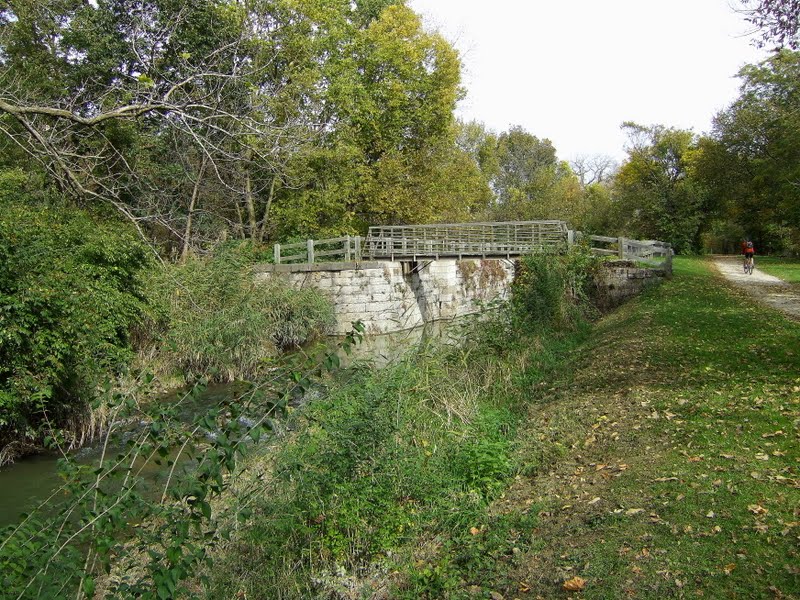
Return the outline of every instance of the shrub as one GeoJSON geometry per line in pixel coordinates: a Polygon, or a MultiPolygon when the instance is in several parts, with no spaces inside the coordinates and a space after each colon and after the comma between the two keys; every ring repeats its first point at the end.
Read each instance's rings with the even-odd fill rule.
{"type": "Polygon", "coordinates": [[[511,305],[513,318],[531,325],[559,328],[573,327],[588,308],[588,291],[595,271],[603,259],[595,256],[587,249],[574,245],[567,254],[543,253],[526,256],[521,260],[519,273],[514,283],[511,305]]]}
{"type": "Polygon", "coordinates": [[[203,376],[222,381],[256,378],[267,366],[266,360],[282,349],[300,346],[326,330],[333,320],[332,307],[318,291],[292,289],[279,281],[255,282],[248,250],[226,245],[210,259],[193,258],[181,265],[172,265],[154,275],[150,283],[150,289],[160,308],[160,318],[152,324],[157,331],[143,345],[143,350],[157,357],[156,364],[160,371],[177,371],[189,380],[203,376]]]}
{"type": "Polygon", "coordinates": [[[125,368],[131,356],[128,332],[147,310],[140,274],[151,263],[147,249],[125,225],[116,221],[100,220],[87,212],[63,205],[38,202],[25,190],[26,178],[17,171],[0,173],[0,446],[12,440],[32,442],[38,438],[40,425],[46,416],[54,425],[85,411],[97,383],[107,373],[125,368]]]}

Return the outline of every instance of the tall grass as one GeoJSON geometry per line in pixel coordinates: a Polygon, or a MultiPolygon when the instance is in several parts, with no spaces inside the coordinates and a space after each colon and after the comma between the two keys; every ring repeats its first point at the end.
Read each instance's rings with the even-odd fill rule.
{"type": "Polygon", "coordinates": [[[318,291],[292,289],[279,281],[258,283],[254,280],[250,263],[244,254],[235,248],[224,248],[209,259],[194,258],[181,265],[172,265],[153,275],[150,284],[151,295],[158,300],[158,316],[140,336],[140,358],[161,374],[178,374],[189,380],[204,377],[219,381],[231,381],[237,379],[258,379],[268,367],[268,359],[283,349],[299,346],[324,333],[333,320],[333,309],[318,291]]]}

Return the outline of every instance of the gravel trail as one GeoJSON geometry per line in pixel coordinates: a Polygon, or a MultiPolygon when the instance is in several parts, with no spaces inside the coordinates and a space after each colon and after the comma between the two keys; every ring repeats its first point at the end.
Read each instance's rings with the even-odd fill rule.
{"type": "Polygon", "coordinates": [[[750,275],[744,273],[741,256],[723,256],[714,258],[715,266],[724,277],[753,296],[758,300],[782,312],[795,320],[800,320],[800,290],[778,278],[767,274],[758,269],[758,258],[756,258],[756,270],[750,275]]]}

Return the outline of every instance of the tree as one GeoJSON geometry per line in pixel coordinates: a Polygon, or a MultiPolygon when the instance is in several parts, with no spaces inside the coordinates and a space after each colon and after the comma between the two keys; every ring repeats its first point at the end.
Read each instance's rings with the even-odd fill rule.
{"type": "Polygon", "coordinates": [[[692,132],[655,125],[647,127],[626,121],[623,126],[631,141],[627,149],[629,157],[615,176],[615,199],[622,213],[622,226],[623,232],[636,237],[669,241],[680,252],[690,251],[698,247],[700,232],[708,217],[707,195],[702,185],[690,175],[696,144],[695,137],[692,132]]]}
{"type": "Polygon", "coordinates": [[[458,148],[469,156],[482,172],[487,182],[494,180],[499,175],[499,168],[497,152],[498,146],[497,133],[487,129],[483,123],[473,121],[465,123],[460,121],[456,125],[455,143],[458,148]]]}
{"type": "MultiPolygon", "coordinates": [[[[349,231],[375,219],[421,218],[445,210],[426,211],[433,198],[417,197],[419,211],[374,209],[368,194],[387,160],[408,166],[407,178],[413,182],[426,155],[442,156],[441,143],[453,144],[452,113],[460,92],[458,55],[441,36],[423,30],[420,19],[399,0],[199,0],[190,4],[165,0],[45,0],[17,0],[0,11],[0,129],[11,146],[27,153],[63,192],[84,205],[111,205],[148,235],[183,257],[228,235],[262,241],[273,235],[292,235],[304,231],[349,231]],[[303,214],[291,215],[295,229],[275,220],[294,206],[303,214]],[[321,158],[342,156],[329,165],[321,158]],[[26,76],[33,64],[35,76],[26,76]]],[[[441,168],[454,163],[435,161],[441,168]]]]}
{"type": "Polygon", "coordinates": [[[763,47],[769,44],[774,44],[779,48],[787,47],[796,50],[800,47],[800,0],[742,0],[743,12],[746,18],[761,34],[761,39],[756,42],[757,47],[763,47]]]}
{"type": "MultiPolygon", "coordinates": [[[[291,163],[288,179],[291,183],[276,198],[277,236],[309,235],[313,232],[345,233],[363,231],[368,224],[428,222],[452,213],[452,200],[439,193],[449,185],[453,175],[447,169],[461,163],[454,156],[453,110],[460,93],[460,62],[454,49],[438,34],[426,32],[418,16],[400,3],[387,6],[365,26],[359,18],[351,21],[336,56],[326,64],[325,115],[329,128],[321,144],[295,156],[291,163]]],[[[478,195],[456,197],[468,214],[470,206],[480,202],[478,195]]]]}
{"type": "Polygon", "coordinates": [[[739,73],[742,82],[739,99],[715,117],[712,137],[701,144],[697,162],[697,172],[715,196],[721,207],[721,218],[735,227],[725,227],[729,232],[740,231],[757,240],[760,248],[776,251],[800,251],[800,53],[783,50],[760,64],[746,66],[739,73]]]}
{"type": "Polygon", "coordinates": [[[490,184],[495,194],[495,202],[490,211],[490,217],[497,220],[564,219],[575,223],[580,218],[582,197],[579,182],[567,163],[559,160],[550,140],[537,138],[520,127],[513,127],[497,136],[495,152],[490,153],[493,171],[490,184]]]}
{"type": "Polygon", "coordinates": [[[573,158],[569,163],[572,170],[578,178],[582,187],[605,182],[611,178],[618,167],[617,163],[611,156],[597,154],[591,156],[583,155],[579,155],[573,158]]]}
{"type": "Polygon", "coordinates": [[[192,228],[174,225],[176,208],[163,193],[163,169],[157,175],[145,168],[153,164],[150,152],[166,146],[197,149],[196,178],[213,177],[223,186],[243,193],[234,172],[243,162],[269,164],[309,133],[310,111],[286,110],[309,97],[298,70],[285,60],[292,57],[277,19],[282,15],[272,3],[201,0],[187,4],[155,0],[100,0],[96,2],[19,0],[2,11],[0,93],[0,131],[36,160],[63,192],[86,204],[109,203],[134,223],[154,222],[179,238],[192,228]],[[24,77],[34,63],[36,77],[24,77]]]}

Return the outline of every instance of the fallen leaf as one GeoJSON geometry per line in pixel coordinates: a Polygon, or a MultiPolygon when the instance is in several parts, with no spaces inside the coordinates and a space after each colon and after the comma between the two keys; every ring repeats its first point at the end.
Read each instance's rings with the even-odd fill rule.
{"type": "Polygon", "coordinates": [[[756,515],[763,515],[768,514],[769,510],[760,505],[757,505],[753,504],[748,506],[748,510],[752,513],[756,515]]]}
{"type": "Polygon", "coordinates": [[[564,582],[562,588],[566,591],[581,591],[586,587],[587,581],[580,577],[577,576],[573,578],[564,582]]]}
{"type": "Polygon", "coordinates": [[[726,575],[730,575],[735,568],[736,568],[736,564],[735,563],[731,563],[722,568],[724,569],[723,570],[726,575]]]}
{"type": "Polygon", "coordinates": [[[644,509],[640,508],[632,508],[625,511],[625,514],[629,516],[638,514],[644,512],[644,509]]]}
{"type": "Polygon", "coordinates": [[[757,460],[768,461],[770,456],[764,453],[759,453],[755,455],[755,457],[757,460]]]}
{"type": "Polygon", "coordinates": [[[593,505],[600,501],[601,499],[600,497],[596,497],[587,503],[590,505],[593,505]]]}
{"type": "Polygon", "coordinates": [[[678,477],[662,477],[654,480],[656,482],[667,482],[678,481],[678,477]]]}
{"type": "Polygon", "coordinates": [[[479,528],[473,527],[471,528],[470,529],[470,534],[474,536],[475,536],[481,533],[481,531],[479,528]]]}

